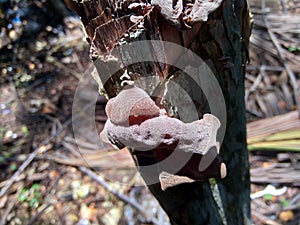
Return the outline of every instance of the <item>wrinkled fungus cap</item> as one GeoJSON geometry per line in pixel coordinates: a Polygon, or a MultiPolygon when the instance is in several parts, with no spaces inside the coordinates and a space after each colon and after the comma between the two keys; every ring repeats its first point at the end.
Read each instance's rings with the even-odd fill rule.
{"type": "Polygon", "coordinates": [[[160,108],[156,106],[154,102],[145,91],[135,86],[127,86],[115,97],[109,100],[106,107],[106,112],[111,122],[116,125],[125,126],[129,126],[129,117],[131,116],[136,117],[140,116],[145,117],[154,117],[159,116],[160,112],[160,108]]]}
{"type": "Polygon", "coordinates": [[[104,131],[110,141],[118,146],[126,146],[132,148],[136,153],[151,150],[155,153],[157,163],[159,163],[172,154],[175,149],[188,159],[181,165],[176,165],[182,163],[182,159],[170,161],[170,168],[179,167],[176,174],[171,174],[167,171],[161,171],[159,178],[163,190],[176,185],[214,177],[224,178],[226,175],[226,167],[219,155],[219,145],[216,139],[217,131],[220,126],[220,121],[213,115],[209,114],[205,114],[202,119],[189,123],[184,123],[178,119],[169,117],[160,113],[160,109],[145,91],[135,86],[127,86],[114,98],[108,101],[106,108],[108,119],[105,125],[104,131]]]}

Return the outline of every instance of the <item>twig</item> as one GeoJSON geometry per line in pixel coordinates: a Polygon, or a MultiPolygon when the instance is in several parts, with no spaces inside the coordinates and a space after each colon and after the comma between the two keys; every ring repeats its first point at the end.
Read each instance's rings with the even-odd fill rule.
{"type": "Polygon", "coordinates": [[[247,91],[246,89],[245,100],[247,100],[250,94],[256,90],[260,83],[263,77],[261,73],[259,73],[259,74],[252,85],[247,91]]]}
{"type": "Polygon", "coordinates": [[[300,203],[297,203],[297,204],[285,207],[284,210],[299,210],[300,208],[300,203]]]}
{"type": "Polygon", "coordinates": [[[268,34],[276,49],[279,55],[280,59],[284,66],[288,74],[291,81],[292,87],[293,85],[294,96],[298,111],[298,116],[300,119],[300,105],[299,98],[300,100],[299,90],[297,82],[295,75],[292,70],[290,66],[286,60],[283,49],[282,48],[275,35],[271,29],[265,16],[263,16],[263,20],[267,29],[268,34]]]}
{"type": "Polygon", "coordinates": [[[74,144],[81,147],[85,149],[89,149],[93,152],[100,147],[96,144],[95,144],[88,142],[76,139],[76,141],[74,138],[67,136],[64,139],[64,141],[69,143],[74,144]]]}
{"type": "Polygon", "coordinates": [[[89,169],[88,169],[85,167],[80,166],[79,169],[82,172],[88,175],[89,176],[102,186],[108,191],[114,195],[121,200],[130,205],[140,212],[145,218],[151,220],[152,223],[156,225],[159,225],[159,223],[156,218],[151,218],[149,219],[146,211],[142,206],[135,201],[131,199],[125,195],[121,194],[121,193],[114,189],[99,176],[95,173],[89,169]]]}
{"type": "Polygon", "coordinates": [[[262,215],[257,211],[253,209],[252,210],[252,216],[256,217],[261,223],[269,225],[282,225],[280,224],[275,221],[271,220],[267,217],[263,215],[262,215]]]}
{"type": "Polygon", "coordinates": [[[49,208],[52,204],[50,202],[49,204],[45,205],[32,217],[31,218],[27,224],[28,225],[30,225],[34,224],[35,221],[49,208]]]}
{"type": "Polygon", "coordinates": [[[51,56],[48,56],[46,59],[46,61],[52,64],[57,67],[62,69],[68,72],[73,75],[79,80],[83,77],[82,76],[79,72],[78,74],[75,70],[69,68],[62,63],[58,61],[58,60],[51,56]]]}
{"type": "Polygon", "coordinates": [[[79,70],[80,71],[84,71],[84,67],[80,61],[80,60],[77,53],[76,52],[72,54],[73,58],[75,58],[77,67],[79,70]]]}
{"type": "Polygon", "coordinates": [[[19,94],[21,96],[25,95],[27,93],[33,89],[34,88],[35,88],[45,82],[50,78],[50,75],[45,75],[47,76],[43,76],[40,78],[36,79],[33,83],[28,86],[23,90],[20,91],[19,94]]]}
{"type": "Polygon", "coordinates": [[[0,223],[0,225],[4,225],[8,224],[5,222],[7,222],[7,218],[9,214],[15,205],[17,201],[18,197],[21,192],[22,188],[22,186],[21,186],[14,196],[12,202],[11,200],[7,208],[6,209],[6,210],[2,216],[0,223]]]}
{"type": "Polygon", "coordinates": [[[17,90],[15,84],[12,79],[11,77],[8,78],[9,80],[10,87],[13,93],[17,107],[17,112],[20,112],[23,116],[23,112],[26,110],[24,110],[24,106],[21,101],[20,99],[20,95],[17,90]]]}
{"type": "Polygon", "coordinates": [[[73,145],[64,141],[61,142],[62,146],[63,146],[68,150],[74,155],[78,157],[81,157],[81,155],[79,151],[74,147],[73,146],[73,145]]]}
{"type": "MultiPolygon", "coordinates": [[[[264,66],[264,70],[267,71],[277,71],[281,72],[285,69],[283,67],[279,66],[274,66],[266,65],[262,65],[264,66]]],[[[248,65],[246,69],[248,71],[258,70],[259,68],[259,66],[252,65],[248,65]]]]}

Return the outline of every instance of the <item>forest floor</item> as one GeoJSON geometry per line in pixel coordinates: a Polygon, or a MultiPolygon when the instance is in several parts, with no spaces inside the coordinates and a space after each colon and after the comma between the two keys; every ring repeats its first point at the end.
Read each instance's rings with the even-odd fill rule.
{"type": "MultiPolygon", "coordinates": [[[[0,44],[0,142],[0,225],[11,224],[60,224],[65,225],[80,224],[169,224],[165,214],[157,202],[144,186],[126,149],[116,151],[110,145],[100,144],[97,140],[107,118],[105,112],[106,99],[98,94],[97,86],[90,76],[93,67],[89,59],[89,48],[83,36],[79,18],[70,16],[42,24],[38,20],[51,21],[51,14],[41,18],[46,3],[33,1],[26,6],[37,10],[32,14],[24,9],[16,7],[3,17],[10,21],[1,31],[0,44]],[[84,104],[82,111],[86,115],[95,114],[95,122],[82,121],[80,114],[73,108],[75,100],[84,104]],[[19,17],[17,12],[31,15],[26,20],[24,16],[19,17]]],[[[248,125],[248,137],[251,171],[252,213],[253,223],[259,225],[263,224],[274,225],[282,224],[291,225],[299,225],[300,217],[300,151],[300,122],[297,115],[297,104],[300,100],[299,95],[294,93],[295,86],[300,86],[300,27],[300,1],[288,1],[283,8],[280,2],[266,1],[265,9],[269,9],[266,24],[260,7],[253,8],[255,25],[250,46],[250,63],[247,68],[246,81],[246,94],[248,125]],[[276,49],[276,42],[282,48],[276,49]]],[[[3,5],[0,11],[0,19],[3,11],[3,5]]]]}

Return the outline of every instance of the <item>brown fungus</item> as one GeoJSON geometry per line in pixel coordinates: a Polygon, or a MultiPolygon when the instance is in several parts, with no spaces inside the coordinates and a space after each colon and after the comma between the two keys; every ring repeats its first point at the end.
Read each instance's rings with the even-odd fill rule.
{"type": "Polygon", "coordinates": [[[192,182],[194,180],[205,180],[213,177],[218,178],[224,178],[226,175],[226,167],[219,155],[219,144],[216,140],[217,131],[220,126],[218,118],[210,114],[205,114],[201,120],[194,121],[190,123],[184,123],[178,119],[169,117],[162,114],[159,108],[146,92],[139,88],[134,86],[128,86],[123,90],[114,98],[108,101],[106,108],[108,119],[105,125],[104,131],[110,141],[119,145],[129,147],[133,150],[133,154],[141,156],[147,151],[153,151],[156,158],[156,162],[159,163],[172,156],[175,150],[181,157],[176,157],[170,163],[173,165],[164,165],[160,173],[159,179],[163,190],[169,187],[184,183],[192,182]],[[172,170],[177,164],[179,167],[176,171],[172,170]],[[181,162],[182,158],[186,158],[185,162],[181,162]]]}

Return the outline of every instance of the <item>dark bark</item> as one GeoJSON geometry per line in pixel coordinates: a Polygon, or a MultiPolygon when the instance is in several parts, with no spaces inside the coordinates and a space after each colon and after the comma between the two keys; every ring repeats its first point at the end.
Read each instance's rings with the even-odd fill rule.
{"type": "MultiPolygon", "coordinates": [[[[214,73],[222,89],[226,104],[227,118],[227,125],[224,140],[222,144],[220,153],[228,169],[227,176],[224,180],[217,180],[224,211],[228,225],[235,225],[250,224],[250,189],[248,155],[246,144],[246,126],[244,96],[244,84],[245,66],[247,59],[250,30],[250,17],[246,0],[224,0],[220,7],[209,15],[207,22],[172,21],[162,14],[159,7],[139,9],[139,13],[144,16],[145,29],[135,38],[127,38],[128,42],[148,39],[169,41],[191,49],[205,61],[214,73]]],[[[125,33],[131,32],[137,27],[127,16],[134,12],[126,8],[129,3],[119,5],[119,9],[116,8],[113,0],[93,1],[85,1],[81,3],[71,0],[66,3],[79,14],[86,29],[92,48],[91,58],[95,60],[101,55],[108,55],[125,33]]],[[[214,197],[211,190],[211,184],[207,181],[200,181],[188,184],[182,184],[162,191],[160,183],[149,185],[149,189],[158,200],[169,216],[172,224],[206,224],[215,225],[223,223],[214,197]]],[[[153,62],[130,65],[127,69],[134,72],[136,78],[150,74],[168,77],[177,72],[175,68],[153,62]]],[[[205,98],[199,89],[192,82],[179,72],[176,80],[187,88],[188,92],[196,102],[199,115],[209,111],[205,98]]],[[[119,77],[123,71],[118,72],[104,84],[104,92],[110,97],[116,96],[120,89],[120,82],[119,77]]],[[[149,155],[146,160],[144,156],[136,156],[136,165],[150,164],[156,160],[154,155],[149,155]]],[[[173,53],[175,61],[180,54],[173,53]]]]}

